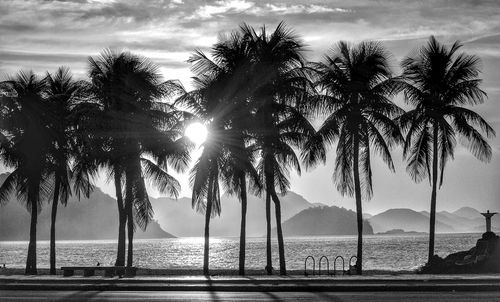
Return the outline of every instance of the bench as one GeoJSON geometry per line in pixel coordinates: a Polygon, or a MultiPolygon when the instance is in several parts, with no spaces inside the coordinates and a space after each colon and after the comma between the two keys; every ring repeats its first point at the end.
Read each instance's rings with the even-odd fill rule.
{"type": "Polygon", "coordinates": [[[73,276],[75,271],[79,270],[83,271],[83,276],[86,277],[95,275],[95,271],[104,271],[104,277],[113,277],[117,275],[122,276],[120,275],[125,275],[125,277],[135,277],[137,269],[136,267],[114,266],[76,266],[72,267],[60,267],[63,272],[63,276],[67,277],[69,276],[73,276]]]}

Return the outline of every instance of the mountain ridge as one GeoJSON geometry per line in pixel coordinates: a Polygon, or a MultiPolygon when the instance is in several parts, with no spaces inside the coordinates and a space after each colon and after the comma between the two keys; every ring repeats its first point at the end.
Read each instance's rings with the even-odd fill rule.
{"type": "MultiPolygon", "coordinates": [[[[282,227],[284,236],[315,236],[338,235],[357,235],[357,219],[356,212],[335,206],[323,206],[321,207],[311,207],[301,211],[289,219],[282,223],[282,227]]],[[[373,229],[366,219],[363,219],[363,233],[369,235],[373,235],[373,229]]],[[[276,231],[275,227],[272,232],[276,231]]]]}
{"type": "MultiPolygon", "coordinates": [[[[118,217],[116,201],[114,198],[97,188],[91,193],[90,198],[83,197],[79,200],[74,196],[69,198],[67,206],[59,206],[56,223],[56,240],[89,240],[116,239],[118,235],[118,217]]],[[[4,241],[29,240],[30,213],[11,195],[7,204],[0,208],[0,241],[4,241]]],[[[45,201],[38,217],[37,232],[37,240],[48,240],[50,237],[50,222],[51,206],[45,201]]],[[[142,239],[165,238],[175,238],[175,236],[166,231],[161,228],[157,221],[151,221],[145,233],[139,228],[136,229],[135,238],[142,239]]],[[[0,185],[5,179],[7,174],[0,174],[0,185]]]]}
{"type": "MultiPolygon", "coordinates": [[[[97,188],[91,195],[90,199],[83,198],[80,202],[74,197],[70,199],[67,207],[59,206],[56,230],[57,239],[117,239],[118,215],[116,209],[116,199],[97,188]]],[[[136,231],[136,238],[151,238],[196,237],[203,236],[204,226],[204,216],[191,208],[191,199],[184,197],[176,200],[168,197],[150,198],[155,214],[153,219],[146,232],[136,231]]],[[[336,216],[331,207],[354,213],[350,210],[308,201],[299,194],[290,191],[287,195],[281,197],[283,227],[287,228],[288,220],[305,210],[317,209],[309,212],[308,219],[312,222],[302,221],[303,226],[309,223],[311,230],[303,230],[304,234],[313,235],[338,234],[336,228],[343,228],[327,222],[323,211],[330,211],[332,221],[336,216]],[[322,226],[313,225],[321,221],[322,226]]],[[[397,229],[407,232],[428,232],[429,224],[429,214],[425,211],[418,212],[411,209],[397,208],[387,210],[376,215],[365,213],[364,218],[368,222],[373,233],[382,233],[397,229]]],[[[471,207],[463,207],[454,211],[441,211],[436,213],[436,232],[441,233],[472,232],[484,232],[484,219],[477,210],[471,207]]],[[[0,209],[0,240],[27,240],[29,227],[29,213],[12,197],[10,202],[0,209]]],[[[238,237],[240,231],[241,207],[238,198],[234,196],[223,195],[221,199],[222,211],[221,217],[216,217],[211,220],[210,231],[211,236],[228,237],[238,237]]],[[[265,234],[265,199],[248,194],[247,237],[259,237],[265,234]]],[[[38,239],[49,239],[50,219],[50,207],[46,202],[39,218],[38,239]]],[[[493,218],[492,224],[495,231],[500,229],[500,214],[493,218]]],[[[272,225],[275,228],[273,203],[271,207],[272,225]]],[[[0,174],[0,184],[4,180],[7,174],[0,174]]]]}

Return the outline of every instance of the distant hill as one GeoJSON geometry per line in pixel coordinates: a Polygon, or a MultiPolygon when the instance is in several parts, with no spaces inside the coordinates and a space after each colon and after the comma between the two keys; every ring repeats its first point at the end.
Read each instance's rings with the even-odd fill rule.
{"type": "MultiPolygon", "coordinates": [[[[471,232],[479,227],[485,228],[485,220],[476,209],[468,208],[471,210],[469,217],[471,218],[464,217],[454,214],[456,211],[452,213],[445,211],[441,211],[436,213],[436,220],[442,223],[446,224],[450,226],[454,229],[454,232],[471,232]],[[474,216],[472,211],[478,214],[474,216]]],[[[427,211],[420,212],[427,217],[431,217],[427,211]]]]}
{"type": "MultiPolygon", "coordinates": [[[[309,236],[332,235],[357,235],[357,225],[356,212],[334,206],[324,206],[322,207],[314,207],[303,210],[289,219],[283,222],[282,226],[284,236],[309,236]]],[[[364,219],[363,230],[364,234],[373,234],[373,230],[369,223],[364,219]]]]}
{"type": "MultiPolygon", "coordinates": [[[[155,212],[155,216],[162,228],[168,230],[177,236],[186,237],[203,236],[204,228],[204,216],[191,208],[191,199],[187,198],[174,199],[162,197],[157,199],[151,197],[151,201],[155,212]]],[[[234,196],[223,195],[221,199],[222,212],[220,217],[216,217],[211,220],[210,229],[211,236],[226,236],[235,237],[239,236],[240,231],[241,213],[241,206],[239,200],[234,196]]],[[[247,222],[247,236],[252,237],[260,236],[265,233],[265,199],[250,195],[248,197],[247,222]]],[[[301,211],[308,208],[318,206],[309,202],[299,195],[293,192],[289,192],[284,196],[280,196],[282,215],[282,222],[301,211]]],[[[273,225],[275,225],[274,214],[274,205],[272,202],[271,207],[273,225]]]]}
{"type": "MultiPolygon", "coordinates": [[[[391,209],[376,215],[368,219],[375,233],[386,232],[393,229],[401,229],[405,231],[428,232],[429,230],[429,218],[422,213],[409,209],[391,209]]],[[[436,233],[446,233],[457,232],[449,225],[437,220],[436,225],[436,233]]]]}
{"type": "MultiPolygon", "coordinates": [[[[369,221],[376,233],[386,232],[392,229],[401,229],[407,232],[411,231],[424,232],[429,232],[429,212],[425,211],[417,212],[410,209],[391,209],[369,218],[369,221]]],[[[436,233],[476,233],[485,231],[485,220],[478,210],[469,207],[463,207],[453,212],[441,211],[436,213],[436,233]]],[[[497,232],[500,231],[500,215],[492,217],[492,229],[497,232]]]]}
{"type": "MultiPolygon", "coordinates": [[[[70,198],[66,207],[59,205],[56,226],[56,238],[59,240],[86,240],[109,239],[116,239],[118,232],[118,217],[116,200],[103,192],[99,189],[96,189],[89,198],[83,198],[79,201],[75,198],[70,198]]],[[[30,215],[26,209],[13,196],[6,206],[0,207],[0,241],[29,240],[30,215]]],[[[50,237],[50,217],[51,205],[44,202],[38,221],[37,234],[37,239],[42,240],[48,240],[50,237]]],[[[144,233],[138,228],[136,234],[136,238],[150,239],[151,238],[169,238],[176,237],[163,230],[157,222],[153,221],[144,233]]],[[[0,174],[0,185],[5,179],[7,174],[0,174]]]]}
{"type": "MultiPolygon", "coordinates": [[[[118,218],[115,199],[96,188],[89,199],[83,198],[79,201],[75,198],[71,198],[67,207],[59,206],[57,225],[57,239],[116,239],[117,233],[118,218]]],[[[283,227],[289,229],[289,234],[315,234],[319,235],[332,234],[356,234],[356,221],[354,212],[341,208],[325,206],[321,203],[311,203],[298,194],[291,192],[281,197],[283,227]]],[[[145,233],[137,229],[136,238],[171,238],[174,234],[180,237],[203,236],[204,226],[204,216],[192,209],[190,197],[176,200],[169,198],[150,198],[155,213],[154,220],[145,233]]],[[[407,232],[429,232],[429,213],[425,211],[417,212],[410,209],[391,209],[373,216],[365,213],[364,217],[369,223],[365,230],[375,233],[387,232],[397,228],[407,232]]],[[[470,232],[484,232],[485,226],[484,219],[476,209],[465,207],[453,212],[440,211],[436,215],[438,233],[470,232]]],[[[13,198],[6,206],[0,208],[0,240],[27,240],[30,216],[26,210],[13,198]]],[[[240,230],[241,206],[237,197],[224,195],[221,199],[222,207],[222,216],[211,219],[210,236],[238,237],[240,230]]],[[[247,237],[259,237],[265,234],[265,199],[249,195],[247,217],[247,237]]],[[[44,240],[49,238],[50,220],[50,204],[44,202],[38,225],[38,239],[44,240]]],[[[493,217],[492,223],[494,231],[500,231],[500,214],[493,217]]],[[[275,226],[274,205],[272,203],[272,225],[275,226]]],[[[0,174],[0,185],[4,180],[7,174],[0,174]]]]}
{"type": "Polygon", "coordinates": [[[472,219],[476,219],[477,217],[481,217],[480,212],[473,208],[469,207],[463,207],[453,212],[454,215],[465,218],[472,219]]]}
{"type": "MultiPolygon", "coordinates": [[[[115,199],[104,193],[100,189],[96,189],[91,195],[89,199],[83,198],[79,201],[75,198],[70,199],[67,207],[59,206],[58,213],[56,234],[58,240],[69,239],[75,240],[82,239],[117,239],[118,218],[115,199]]],[[[177,200],[169,198],[150,198],[155,214],[155,219],[144,233],[137,228],[136,238],[168,238],[178,236],[186,237],[193,236],[203,236],[204,226],[204,216],[192,209],[190,198],[181,198],[177,200]],[[172,233],[167,233],[165,229],[172,233]]],[[[28,240],[30,216],[28,212],[16,201],[14,195],[5,207],[0,208],[0,240],[28,240]]],[[[221,199],[222,207],[221,217],[216,217],[212,219],[210,227],[211,236],[239,236],[240,229],[241,209],[239,200],[235,197],[223,195],[221,199]]],[[[263,198],[248,195],[247,236],[260,236],[265,230],[265,202],[263,198]]],[[[282,203],[282,222],[304,209],[320,205],[310,203],[301,196],[290,191],[286,196],[279,196],[282,203]]],[[[50,222],[50,204],[44,203],[43,208],[38,220],[38,239],[44,240],[49,238],[50,222]]],[[[4,181],[7,174],[0,174],[0,185],[4,181]]],[[[274,204],[272,204],[272,214],[274,218],[274,204]]]]}

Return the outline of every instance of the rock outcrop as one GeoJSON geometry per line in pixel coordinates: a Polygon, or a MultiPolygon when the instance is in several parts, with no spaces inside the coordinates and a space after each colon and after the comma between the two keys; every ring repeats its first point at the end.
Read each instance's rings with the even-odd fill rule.
{"type": "Polygon", "coordinates": [[[500,237],[492,232],[487,232],[482,235],[482,238],[477,241],[476,246],[467,251],[463,251],[451,254],[444,258],[444,259],[436,255],[431,259],[431,261],[421,268],[421,273],[443,273],[447,274],[454,273],[500,273],[500,237]]]}

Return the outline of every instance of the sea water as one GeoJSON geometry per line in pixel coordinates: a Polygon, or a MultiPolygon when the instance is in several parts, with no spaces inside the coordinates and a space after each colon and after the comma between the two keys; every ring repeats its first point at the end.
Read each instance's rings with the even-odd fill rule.
{"type": "MultiPolygon", "coordinates": [[[[413,270],[424,264],[427,258],[428,248],[428,235],[364,235],[363,242],[364,270],[413,270]]],[[[134,264],[139,267],[150,268],[202,269],[204,239],[200,237],[189,237],[187,238],[134,240],[134,264]]],[[[349,258],[356,254],[357,236],[311,236],[307,237],[285,237],[285,252],[287,268],[293,270],[302,270],[304,266],[304,259],[310,255],[318,259],[325,254],[331,262],[338,254],[346,259],[346,266],[349,258]]],[[[86,241],[57,241],[57,266],[94,265],[99,262],[103,265],[113,265],[116,254],[117,242],[110,240],[90,240],[86,241]]],[[[210,269],[238,269],[239,238],[210,238],[210,269]]],[[[436,234],[435,253],[443,257],[451,253],[472,248],[481,234],[436,234]]],[[[28,242],[15,241],[17,242],[0,242],[0,266],[4,263],[11,268],[23,268],[26,260],[28,242]]],[[[246,268],[251,269],[261,269],[265,268],[266,250],[266,238],[247,238],[246,247],[246,268]]],[[[37,241],[37,259],[39,268],[49,268],[49,241],[37,241]]],[[[278,248],[276,240],[273,240],[273,266],[278,269],[278,248]]]]}

